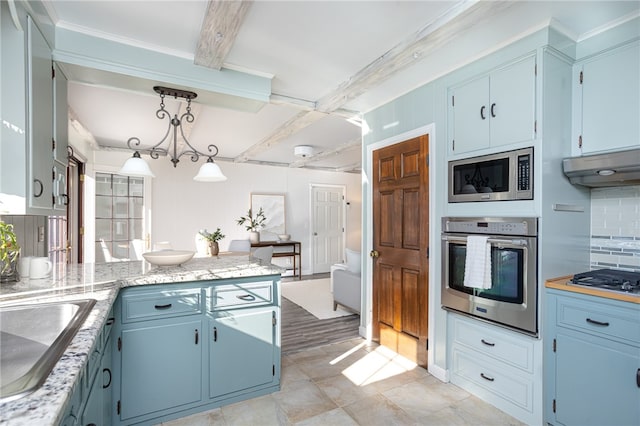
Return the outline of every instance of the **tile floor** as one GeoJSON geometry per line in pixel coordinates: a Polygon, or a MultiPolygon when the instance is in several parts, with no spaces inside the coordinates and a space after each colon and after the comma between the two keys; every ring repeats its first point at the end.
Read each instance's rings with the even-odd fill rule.
{"type": "Polygon", "coordinates": [[[310,426],[385,425],[523,425],[519,421],[453,385],[440,382],[426,371],[391,351],[375,344],[367,344],[363,339],[355,339],[346,342],[338,343],[283,356],[282,361],[281,391],[265,396],[230,405],[162,424],[168,426],[203,426],[207,425],[236,426],[301,425],[310,426]]]}

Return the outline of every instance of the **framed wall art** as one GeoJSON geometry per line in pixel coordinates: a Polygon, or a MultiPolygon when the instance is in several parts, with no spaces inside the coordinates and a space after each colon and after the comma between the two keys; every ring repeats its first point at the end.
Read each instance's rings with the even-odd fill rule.
{"type": "Polygon", "coordinates": [[[262,208],[266,219],[265,225],[260,231],[260,237],[261,241],[270,241],[277,240],[279,234],[285,234],[285,194],[261,194],[251,193],[251,208],[254,215],[262,208]]]}

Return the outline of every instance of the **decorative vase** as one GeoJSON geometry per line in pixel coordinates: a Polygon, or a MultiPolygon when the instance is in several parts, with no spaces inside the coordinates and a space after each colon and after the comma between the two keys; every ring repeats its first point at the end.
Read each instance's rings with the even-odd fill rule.
{"type": "Polygon", "coordinates": [[[219,246],[218,242],[209,242],[208,245],[209,255],[212,256],[217,256],[219,253],[219,246]]]}
{"type": "Polygon", "coordinates": [[[257,231],[251,231],[249,235],[249,239],[252,244],[255,243],[259,243],[260,241],[260,233],[257,231]]]}
{"type": "Polygon", "coordinates": [[[14,260],[9,262],[8,265],[4,261],[0,261],[0,282],[12,282],[19,281],[19,275],[17,270],[18,258],[14,260]]]}

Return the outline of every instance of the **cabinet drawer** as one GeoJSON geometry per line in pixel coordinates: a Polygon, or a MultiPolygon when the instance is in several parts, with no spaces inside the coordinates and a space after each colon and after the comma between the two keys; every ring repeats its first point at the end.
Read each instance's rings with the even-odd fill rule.
{"type": "Polygon", "coordinates": [[[633,343],[637,345],[640,344],[640,305],[632,304],[628,309],[622,307],[618,304],[610,304],[603,299],[593,302],[568,298],[559,296],[557,303],[557,325],[561,327],[567,327],[606,337],[633,343]]]}
{"type": "Polygon", "coordinates": [[[533,373],[533,359],[534,353],[533,342],[525,337],[507,335],[507,331],[495,330],[488,325],[471,323],[458,318],[454,318],[453,337],[454,342],[468,347],[485,354],[491,358],[501,361],[530,373],[533,373]]]}
{"type": "Polygon", "coordinates": [[[269,305],[273,303],[273,281],[264,281],[260,282],[244,283],[223,285],[210,288],[210,310],[226,309],[236,307],[244,307],[265,305],[269,305]]]}
{"type": "MultiPolygon", "coordinates": [[[[466,351],[462,350],[458,347],[454,347],[453,352],[453,357],[452,374],[467,382],[484,389],[517,406],[530,412],[533,412],[533,392],[534,388],[532,380],[515,374],[514,370],[501,363],[491,362],[474,351],[466,351]]],[[[455,378],[451,381],[455,383],[455,378]]]]}
{"type": "Polygon", "coordinates": [[[123,323],[188,315],[198,314],[202,312],[201,289],[190,289],[188,290],[178,290],[124,295],[122,299],[122,321],[123,323]]]}

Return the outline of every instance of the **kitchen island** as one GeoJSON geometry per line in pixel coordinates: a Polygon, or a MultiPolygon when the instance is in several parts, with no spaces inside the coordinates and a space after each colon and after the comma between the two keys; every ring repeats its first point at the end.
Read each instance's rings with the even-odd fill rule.
{"type": "MultiPolygon", "coordinates": [[[[91,298],[97,301],[93,309],[42,386],[30,394],[12,401],[0,403],[0,424],[15,425],[56,425],[62,423],[79,388],[83,387],[88,363],[101,338],[105,325],[113,317],[111,313],[120,293],[130,288],[153,290],[168,286],[184,286],[192,288],[201,284],[212,290],[217,284],[226,285],[237,279],[249,283],[253,280],[273,280],[272,294],[273,306],[279,312],[280,298],[279,279],[282,269],[246,255],[203,258],[195,258],[181,266],[169,267],[155,267],[144,261],[67,265],[55,269],[50,279],[24,281],[0,285],[0,306],[91,298]]],[[[279,387],[279,370],[277,384],[279,387]]],[[[114,327],[118,328],[118,320],[114,327]]]]}

